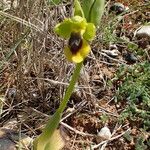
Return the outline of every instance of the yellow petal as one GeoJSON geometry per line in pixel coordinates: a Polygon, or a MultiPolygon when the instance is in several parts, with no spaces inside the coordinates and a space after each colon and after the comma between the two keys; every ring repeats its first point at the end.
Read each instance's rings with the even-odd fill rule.
{"type": "Polygon", "coordinates": [[[77,53],[72,56],[72,61],[76,63],[78,63],[82,62],[84,58],[82,57],[80,53],[77,53]]]}
{"type": "Polygon", "coordinates": [[[68,61],[78,63],[82,62],[89,53],[91,49],[90,46],[87,41],[83,39],[83,41],[81,49],[79,49],[79,50],[76,54],[72,54],[71,49],[70,51],[69,47],[67,47],[64,49],[64,53],[68,61]]]}
{"type": "Polygon", "coordinates": [[[87,41],[83,39],[83,41],[81,49],[79,51],[80,55],[84,58],[87,57],[87,56],[89,53],[91,49],[90,46],[87,41]]]}
{"type": "Polygon", "coordinates": [[[64,50],[64,53],[68,61],[72,62],[79,63],[83,61],[83,58],[80,53],[72,54],[69,48],[70,47],[66,47],[64,50]]]}
{"type": "Polygon", "coordinates": [[[65,47],[64,52],[65,55],[68,61],[72,62],[72,54],[69,48],[70,47],[65,47]]]}

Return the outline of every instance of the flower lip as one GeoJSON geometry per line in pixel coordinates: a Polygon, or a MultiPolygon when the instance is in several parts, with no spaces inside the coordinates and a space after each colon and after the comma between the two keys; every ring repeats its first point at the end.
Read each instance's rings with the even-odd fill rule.
{"type": "Polygon", "coordinates": [[[72,53],[72,54],[76,54],[80,49],[82,46],[82,42],[83,44],[82,38],[79,32],[72,32],[68,43],[70,50],[72,53]]]}
{"type": "Polygon", "coordinates": [[[64,53],[66,57],[68,60],[68,61],[78,63],[82,62],[89,53],[91,49],[90,46],[87,41],[83,38],[82,40],[82,44],[81,48],[77,49],[79,50],[75,52],[77,53],[72,53],[72,52],[69,46],[66,46],[64,50],[64,53]]]}

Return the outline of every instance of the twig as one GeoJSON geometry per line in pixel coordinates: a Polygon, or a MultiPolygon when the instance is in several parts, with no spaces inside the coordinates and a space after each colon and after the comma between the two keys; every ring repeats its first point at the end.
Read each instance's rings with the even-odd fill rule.
{"type": "Polygon", "coordinates": [[[108,58],[121,64],[125,64],[126,63],[122,60],[115,59],[102,52],[97,52],[100,54],[108,58]]]}
{"type": "Polygon", "coordinates": [[[75,129],[63,122],[60,122],[60,124],[69,129],[77,134],[84,136],[87,136],[94,137],[95,135],[87,133],[82,132],[75,129]]]}
{"type": "Polygon", "coordinates": [[[88,101],[84,101],[80,103],[79,104],[77,108],[77,109],[74,110],[70,113],[64,117],[62,118],[60,122],[61,122],[66,119],[73,114],[82,108],[87,102],[88,101]]]}
{"type": "MultiPolygon", "coordinates": [[[[49,79],[48,78],[38,78],[38,77],[33,78],[33,77],[25,77],[25,79],[33,79],[33,80],[36,80],[37,79],[37,80],[44,80],[44,81],[47,81],[50,82],[51,84],[54,84],[54,85],[64,85],[64,86],[67,86],[70,84],[63,82],[60,81],[49,79]]],[[[88,87],[83,85],[82,86],[75,86],[75,89],[89,89],[89,88],[94,89],[93,87],[88,87]]],[[[95,89],[97,89],[95,88],[95,89]]]]}

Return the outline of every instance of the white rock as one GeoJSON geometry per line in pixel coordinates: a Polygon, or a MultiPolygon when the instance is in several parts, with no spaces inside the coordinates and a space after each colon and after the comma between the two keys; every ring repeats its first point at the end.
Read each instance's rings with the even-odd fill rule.
{"type": "Polygon", "coordinates": [[[117,49],[119,48],[115,45],[117,44],[110,44],[109,47],[110,50],[117,49]]]}
{"type": "Polygon", "coordinates": [[[112,49],[114,50],[102,50],[103,52],[112,57],[117,57],[118,56],[120,52],[116,49],[112,49]]]}
{"type": "Polygon", "coordinates": [[[146,37],[150,38],[150,25],[147,25],[143,26],[136,30],[134,34],[135,37],[140,37],[140,38],[144,37],[142,38],[146,37]]]}
{"type": "Polygon", "coordinates": [[[99,136],[104,139],[110,139],[111,137],[111,133],[108,127],[103,127],[100,131],[99,133],[98,131],[98,136],[99,136]]]}

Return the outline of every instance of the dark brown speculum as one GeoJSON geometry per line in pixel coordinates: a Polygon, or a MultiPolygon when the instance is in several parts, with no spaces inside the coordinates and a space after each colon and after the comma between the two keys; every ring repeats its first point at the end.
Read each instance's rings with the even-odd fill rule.
{"type": "Polygon", "coordinates": [[[83,40],[82,42],[82,38],[80,34],[81,33],[76,32],[72,32],[68,43],[70,49],[73,54],[76,54],[82,46],[83,40]]]}

